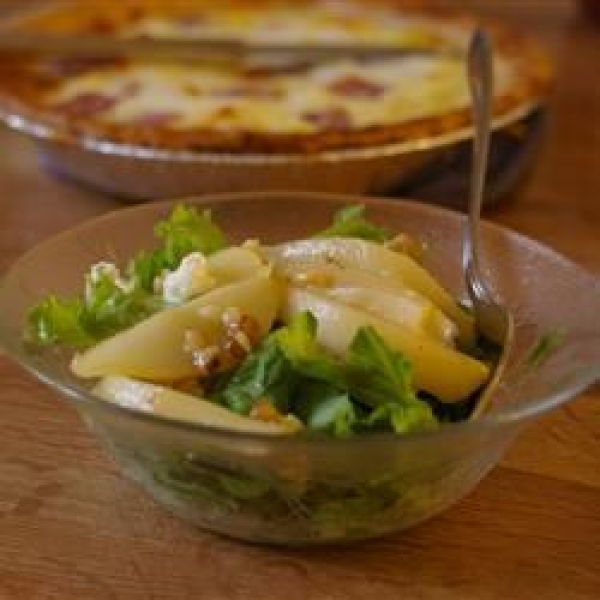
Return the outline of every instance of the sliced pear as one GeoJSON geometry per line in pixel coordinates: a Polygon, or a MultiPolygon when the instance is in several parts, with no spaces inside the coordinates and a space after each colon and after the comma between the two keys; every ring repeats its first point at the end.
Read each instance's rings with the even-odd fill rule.
{"type": "Polygon", "coordinates": [[[206,346],[213,346],[221,331],[221,316],[226,309],[235,307],[243,314],[251,316],[259,325],[261,336],[268,332],[277,313],[281,297],[281,287],[273,278],[261,275],[219,288],[183,305],[163,310],[138,324],[100,343],[74,358],[71,367],[75,374],[83,378],[101,377],[107,375],[124,375],[154,381],[171,381],[196,375],[197,369],[192,362],[190,353],[185,348],[186,331],[193,330],[199,333],[206,346]]]}
{"type": "Polygon", "coordinates": [[[92,390],[95,395],[109,402],[144,412],[179,420],[230,430],[271,435],[289,434],[299,430],[303,426],[297,419],[285,418],[277,422],[267,422],[237,414],[225,408],[206,400],[165,387],[121,376],[110,376],[102,379],[92,390]]]}
{"type": "Polygon", "coordinates": [[[344,268],[331,264],[284,264],[277,272],[300,287],[315,288],[347,304],[361,308],[394,322],[421,330],[446,344],[453,344],[458,334],[457,327],[430,299],[407,287],[397,280],[353,268],[344,268]]]}
{"type": "Polygon", "coordinates": [[[257,275],[261,269],[268,270],[269,266],[265,265],[257,253],[245,248],[233,246],[219,251],[206,258],[202,253],[194,252],[184,257],[177,268],[164,274],[160,279],[160,288],[165,301],[171,305],[180,305],[219,287],[257,275]]]}
{"type": "Polygon", "coordinates": [[[417,299],[412,298],[410,290],[403,294],[392,293],[363,288],[349,287],[337,287],[326,289],[325,294],[347,305],[362,309],[374,315],[396,324],[413,329],[430,336],[435,340],[446,345],[452,346],[457,334],[457,328],[434,304],[421,302],[417,299]]]}
{"type": "Polygon", "coordinates": [[[384,243],[385,247],[395,252],[405,253],[420,264],[422,263],[427,248],[426,244],[407,234],[400,232],[390,240],[384,243]]]}
{"type": "Polygon", "coordinates": [[[365,326],[373,326],[391,347],[403,353],[411,362],[417,388],[429,392],[445,402],[455,402],[466,398],[486,381],[489,375],[489,369],[485,364],[440,343],[423,333],[386,320],[361,309],[345,305],[322,293],[290,286],[284,299],[282,312],[284,320],[288,321],[293,314],[302,311],[310,311],[318,320],[317,339],[327,349],[341,357],[345,354],[358,329],[365,326]]]}
{"type": "Polygon", "coordinates": [[[405,254],[395,252],[375,243],[363,240],[348,238],[326,238],[320,239],[301,240],[263,249],[266,256],[275,263],[276,269],[282,266],[308,262],[319,263],[333,263],[343,267],[350,267],[391,278],[427,297],[441,309],[458,327],[460,342],[466,345],[472,343],[474,336],[474,323],[472,317],[463,311],[448,292],[436,281],[434,277],[413,259],[405,254]]]}
{"type": "Polygon", "coordinates": [[[248,248],[237,246],[232,246],[219,251],[209,256],[207,260],[209,273],[213,276],[219,285],[223,285],[255,276],[264,264],[264,263],[257,253],[248,248]]]}

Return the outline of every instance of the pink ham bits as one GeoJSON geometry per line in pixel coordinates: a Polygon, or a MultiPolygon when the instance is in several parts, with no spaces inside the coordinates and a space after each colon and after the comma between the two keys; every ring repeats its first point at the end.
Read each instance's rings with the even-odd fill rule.
{"type": "Polygon", "coordinates": [[[56,106],[56,109],[66,116],[74,118],[81,117],[87,117],[100,114],[109,110],[116,104],[118,98],[97,92],[84,92],[56,106]]]}
{"type": "Polygon", "coordinates": [[[377,98],[384,94],[386,89],[383,85],[355,75],[349,75],[330,83],[327,87],[328,91],[336,95],[348,98],[362,98],[366,99],[377,98]]]}

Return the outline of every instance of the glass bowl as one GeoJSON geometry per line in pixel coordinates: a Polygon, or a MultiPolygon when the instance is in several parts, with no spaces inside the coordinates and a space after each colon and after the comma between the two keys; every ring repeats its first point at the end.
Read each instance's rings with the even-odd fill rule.
{"type": "MultiPolygon", "coordinates": [[[[400,530],[431,517],[467,494],[497,462],[526,422],[570,399],[600,377],[600,281],[546,247],[506,229],[486,223],[484,233],[489,277],[498,293],[517,316],[517,333],[508,368],[486,414],[478,420],[446,425],[436,432],[406,435],[377,434],[343,440],[302,437],[263,437],[183,423],[140,413],[95,399],[87,388],[69,374],[64,355],[54,352],[31,353],[21,342],[24,313],[45,293],[69,294],[80,291],[84,273],[92,263],[108,258],[122,264],[138,250],[152,246],[152,225],[170,211],[169,203],[155,203],[124,209],[83,224],[39,245],[16,263],[0,285],[0,341],[13,358],[71,403],[127,475],[170,511],[199,526],[237,538],[279,544],[309,544],[369,538],[400,530]],[[539,339],[546,340],[546,350],[551,350],[559,330],[563,341],[551,352],[540,352],[539,339]]],[[[371,217],[389,227],[420,236],[428,245],[427,264],[460,299],[464,297],[461,264],[462,215],[416,203],[302,193],[271,192],[242,194],[188,200],[194,204],[211,207],[216,219],[235,241],[257,236],[268,243],[303,236],[324,227],[339,206],[359,202],[366,204],[371,217]]]]}

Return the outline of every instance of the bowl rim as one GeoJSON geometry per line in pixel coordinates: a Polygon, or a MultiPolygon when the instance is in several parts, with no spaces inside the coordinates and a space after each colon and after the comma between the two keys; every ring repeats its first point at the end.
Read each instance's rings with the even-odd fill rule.
{"type": "MultiPolygon", "coordinates": [[[[104,401],[91,393],[87,388],[60,380],[37,366],[21,342],[9,338],[0,326],[0,348],[4,348],[8,356],[37,379],[77,405],[90,406],[109,415],[120,416],[152,426],[171,428],[186,433],[193,433],[223,440],[299,446],[350,446],[385,442],[404,443],[425,438],[437,438],[488,431],[525,422],[553,409],[573,398],[600,379],[600,364],[583,370],[573,383],[553,393],[532,398],[523,406],[513,407],[474,419],[445,424],[436,430],[402,434],[390,433],[373,433],[341,439],[323,435],[271,435],[238,431],[165,417],[104,401]]],[[[103,221],[134,212],[165,209],[179,202],[210,206],[247,201],[257,197],[275,201],[279,198],[316,200],[333,205],[356,202],[372,206],[388,207],[392,206],[443,216],[454,221],[464,221],[464,215],[453,210],[408,199],[382,198],[313,192],[275,190],[263,192],[252,191],[195,196],[179,199],[171,199],[115,209],[96,217],[85,220],[75,226],[43,240],[21,255],[0,278],[0,297],[9,290],[10,276],[33,254],[62,238],[81,233],[103,221]]],[[[535,249],[537,253],[546,256],[598,284],[600,278],[549,247],[511,229],[483,219],[483,228],[512,238],[535,249]]]]}

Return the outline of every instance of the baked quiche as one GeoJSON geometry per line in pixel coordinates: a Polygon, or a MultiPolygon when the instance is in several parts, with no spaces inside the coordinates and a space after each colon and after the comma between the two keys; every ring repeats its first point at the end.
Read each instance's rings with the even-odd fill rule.
{"type": "MultiPolygon", "coordinates": [[[[101,35],[124,37],[233,39],[266,43],[314,42],[394,45],[407,50],[399,55],[366,59],[339,57],[310,62],[293,60],[278,64],[258,62],[251,57],[229,62],[180,63],[125,57],[50,58],[23,54],[5,58],[0,65],[0,104],[3,111],[17,113],[68,134],[154,148],[237,153],[304,153],[385,145],[422,139],[460,129],[469,121],[469,98],[463,58],[474,23],[468,17],[429,9],[415,9],[415,1],[395,2],[305,0],[293,2],[227,0],[216,3],[205,0],[130,0],[95,2],[80,0],[50,6],[11,25],[14,29],[49,34],[101,35]]],[[[496,114],[502,116],[539,102],[547,92],[551,73],[545,55],[531,39],[497,24],[488,25],[495,41],[496,114]]]]}

